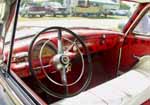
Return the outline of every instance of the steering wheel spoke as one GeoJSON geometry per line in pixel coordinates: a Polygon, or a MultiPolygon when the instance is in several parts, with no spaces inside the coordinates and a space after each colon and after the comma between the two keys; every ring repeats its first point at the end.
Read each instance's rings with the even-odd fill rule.
{"type": "Polygon", "coordinates": [[[56,53],[60,54],[63,54],[63,52],[64,54],[63,49],[62,36],[62,30],[60,29],[58,29],[58,42],[57,40],[58,48],[58,52],[56,53]]]}
{"type": "Polygon", "coordinates": [[[76,39],[72,42],[70,43],[72,43],[65,51],[65,52],[69,52],[76,44],[77,39],[76,39]]]}
{"type": "Polygon", "coordinates": [[[64,68],[60,71],[61,80],[64,88],[64,93],[67,97],[68,92],[68,88],[67,84],[68,84],[67,80],[66,67],[62,67],[64,68]]]}

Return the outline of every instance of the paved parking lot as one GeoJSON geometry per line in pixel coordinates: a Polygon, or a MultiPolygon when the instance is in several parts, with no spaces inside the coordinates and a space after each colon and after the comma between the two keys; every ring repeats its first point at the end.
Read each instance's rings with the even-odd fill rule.
{"type": "Polygon", "coordinates": [[[57,18],[49,17],[45,17],[43,18],[20,18],[20,21],[18,23],[18,27],[27,26],[37,26],[46,27],[55,26],[72,27],[92,27],[106,29],[117,29],[119,23],[120,23],[126,19],[125,17],[120,18],[116,18],[115,16],[115,18],[111,17],[110,19],[110,17],[106,18],[90,18],[74,17],[65,17],[67,18],[61,17],[55,17],[57,18]]]}

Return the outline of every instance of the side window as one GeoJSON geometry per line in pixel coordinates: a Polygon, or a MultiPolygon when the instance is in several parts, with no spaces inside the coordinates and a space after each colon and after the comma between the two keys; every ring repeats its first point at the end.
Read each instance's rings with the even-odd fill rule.
{"type": "Polygon", "coordinates": [[[142,18],[138,24],[135,28],[133,32],[133,33],[141,35],[150,36],[150,10],[148,10],[148,11],[142,18]]]}

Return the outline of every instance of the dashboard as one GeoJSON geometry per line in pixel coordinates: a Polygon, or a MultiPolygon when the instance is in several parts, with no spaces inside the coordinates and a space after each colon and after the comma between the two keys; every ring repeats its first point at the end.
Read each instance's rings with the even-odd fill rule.
{"type": "MultiPolygon", "coordinates": [[[[112,48],[119,45],[122,35],[119,33],[115,33],[111,31],[110,30],[109,34],[102,33],[101,30],[96,30],[92,31],[91,30],[88,34],[86,31],[82,31],[86,33],[77,33],[80,34],[80,38],[84,41],[85,44],[88,48],[90,53],[95,53],[111,49],[112,48]]],[[[57,53],[57,37],[52,36],[52,38],[48,36],[50,35],[48,34],[44,34],[46,35],[42,35],[42,37],[37,41],[35,43],[33,47],[32,54],[32,58],[34,67],[39,66],[40,66],[40,62],[39,57],[41,56],[43,62],[45,65],[49,63],[51,58],[57,53]],[[41,55],[40,56],[40,51],[41,53],[41,55]],[[41,51],[42,50],[42,53],[41,51]]],[[[21,47],[15,48],[14,53],[15,56],[14,57],[16,61],[11,64],[11,69],[15,71],[20,77],[27,77],[30,75],[28,61],[28,50],[30,43],[30,41],[28,44],[26,43],[23,45],[21,45],[20,46],[20,41],[23,42],[27,42],[30,39],[22,39],[15,42],[15,45],[19,46],[21,47]],[[22,53],[22,52],[26,52],[27,54],[22,53]]],[[[71,44],[71,40],[73,43],[75,39],[72,39],[69,34],[68,37],[64,37],[69,39],[70,40],[65,39],[63,40],[64,42],[64,50],[68,48],[71,44]]],[[[81,48],[79,43],[78,45],[82,52],[82,46],[81,48]]]]}

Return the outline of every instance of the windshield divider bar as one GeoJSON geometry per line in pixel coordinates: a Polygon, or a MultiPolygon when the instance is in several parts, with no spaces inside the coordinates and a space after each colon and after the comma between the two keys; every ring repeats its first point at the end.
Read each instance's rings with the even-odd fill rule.
{"type": "Polygon", "coordinates": [[[13,51],[14,42],[16,31],[18,18],[19,8],[20,4],[20,0],[15,1],[17,2],[16,10],[15,15],[14,22],[12,35],[10,45],[10,49],[8,57],[7,68],[7,73],[11,74],[10,73],[11,60],[13,51]]]}

